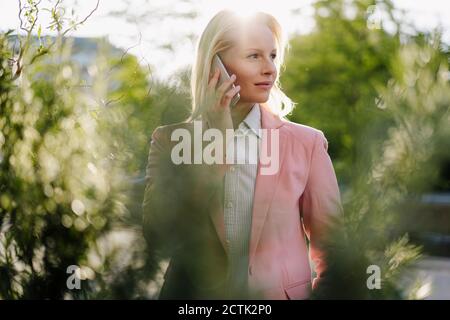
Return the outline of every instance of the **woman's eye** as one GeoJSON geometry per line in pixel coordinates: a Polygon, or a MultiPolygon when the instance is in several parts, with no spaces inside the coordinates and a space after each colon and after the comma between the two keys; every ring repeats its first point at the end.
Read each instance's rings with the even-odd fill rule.
{"type": "MultiPolygon", "coordinates": [[[[259,55],[257,54],[253,54],[248,57],[256,57],[259,55]]],[[[274,60],[276,58],[276,54],[273,54],[271,55],[274,60]]]]}
{"type": "MultiPolygon", "coordinates": [[[[253,57],[257,58],[258,56],[258,54],[256,53],[249,55],[249,58],[253,58],[253,57]]],[[[278,56],[275,54],[273,54],[271,55],[272,59],[274,59],[278,56]]]]}

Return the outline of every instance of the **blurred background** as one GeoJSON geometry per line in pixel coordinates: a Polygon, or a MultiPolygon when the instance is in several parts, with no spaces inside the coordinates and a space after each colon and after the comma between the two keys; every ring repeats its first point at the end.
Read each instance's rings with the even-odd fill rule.
{"type": "Polygon", "coordinates": [[[123,1],[43,1],[0,0],[0,299],[48,298],[55,299],[123,298],[128,299],[154,299],[160,289],[167,261],[148,252],[142,233],[142,202],[145,185],[144,178],[151,133],[157,126],[185,120],[190,112],[190,66],[194,58],[195,44],[210,18],[219,10],[227,7],[242,11],[263,10],[275,16],[289,36],[290,48],[280,77],[283,90],[297,105],[289,120],[318,128],[325,133],[341,190],[345,213],[342,226],[330,240],[331,286],[316,294],[318,298],[382,299],[450,299],[450,95],[449,84],[450,4],[446,1],[367,0],[299,1],[123,1]],[[380,267],[380,289],[368,289],[369,265],[380,267]]]}

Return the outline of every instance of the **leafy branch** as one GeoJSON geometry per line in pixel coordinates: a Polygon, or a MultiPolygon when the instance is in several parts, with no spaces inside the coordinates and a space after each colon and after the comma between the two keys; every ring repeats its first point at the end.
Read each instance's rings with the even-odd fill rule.
{"type": "MultiPolygon", "coordinates": [[[[19,28],[26,33],[25,40],[23,43],[19,36],[19,47],[17,57],[12,59],[13,67],[15,64],[15,71],[13,75],[13,80],[19,78],[23,71],[23,59],[30,49],[32,34],[35,30],[39,15],[40,10],[39,7],[41,0],[37,1],[29,0],[24,4],[19,0],[19,11],[18,16],[20,23],[19,28]]],[[[73,30],[76,30],[77,27],[85,23],[94,13],[98,8],[100,0],[97,0],[94,8],[82,19],[76,22],[72,22],[71,26],[64,30],[65,9],[61,7],[61,0],[58,0],[51,9],[43,8],[42,10],[50,12],[52,21],[47,28],[51,30],[56,29],[59,37],[63,37],[73,30]]],[[[41,57],[50,52],[50,51],[57,41],[54,41],[46,47],[41,44],[37,50],[31,54],[29,64],[31,64],[41,57]]],[[[41,34],[41,26],[38,27],[37,34],[39,41],[41,34]]]]}

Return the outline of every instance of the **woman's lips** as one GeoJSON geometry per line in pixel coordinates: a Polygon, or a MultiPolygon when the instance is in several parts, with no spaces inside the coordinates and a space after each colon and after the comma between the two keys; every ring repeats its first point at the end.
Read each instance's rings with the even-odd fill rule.
{"type": "Polygon", "coordinates": [[[264,90],[268,90],[273,86],[270,84],[255,84],[255,86],[264,90]]]}

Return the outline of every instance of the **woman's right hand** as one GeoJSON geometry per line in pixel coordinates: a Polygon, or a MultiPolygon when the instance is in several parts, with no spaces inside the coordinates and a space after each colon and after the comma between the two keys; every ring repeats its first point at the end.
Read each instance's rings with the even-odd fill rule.
{"type": "Polygon", "coordinates": [[[230,104],[232,99],[240,90],[240,86],[236,86],[235,88],[230,88],[236,79],[236,76],[233,74],[228,81],[223,82],[218,88],[216,88],[220,75],[219,69],[217,68],[211,78],[209,79],[203,113],[203,116],[207,122],[208,128],[215,128],[220,130],[225,138],[226,129],[233,129],[233,124],[230,109],[230,104]]]}

